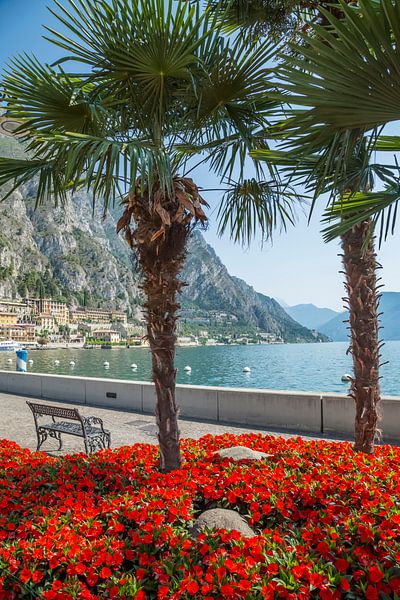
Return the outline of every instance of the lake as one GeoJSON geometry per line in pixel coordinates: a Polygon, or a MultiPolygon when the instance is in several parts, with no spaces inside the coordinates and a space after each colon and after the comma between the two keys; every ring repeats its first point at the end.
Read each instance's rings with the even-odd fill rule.
{"type": "MultiPolygon", "coordinates": [[[[177,349],[178,383],[197,385],[235,387],[248,387],[272,389],[346,393],[348,385],[340,380],[344,373],[351,373],[351,357],[346,355],[347,343],[338,343],[235,346],[182,347],[177,349]],[[189,374],[184,371],[185,365],[190,365],[192,370],[189,374]],[[243,367],[251,367],[251,373],[243,373],[243,367]]],[[[34,361],[32,366],[28,366],[28,372],[45,373],[146,381],[151,381],[151,362],[148,348],[112,349],[113,350],[69,349],[43,350],[29,352],[28,358],[34,361]],[[132,370],[130,364],[137,363],[137,370],[132,370]],[[110,365],[108,369],[102,365],[106,360],[110,365]],[[75,361],[75,366],[70,366],[70,361],[75,361]],[[61,364],[55,365],[57,359],[61,364]]],[[[382,361],[390,361],[382,369],[382,392],[387,395],[400,395],[400,341],[386,343],[382,351],[382,361]]],[[[15,360],[10,366],[7,362],[12,353],[1,352],[0,357],[0,369],[15,370],[15,360]]]]}

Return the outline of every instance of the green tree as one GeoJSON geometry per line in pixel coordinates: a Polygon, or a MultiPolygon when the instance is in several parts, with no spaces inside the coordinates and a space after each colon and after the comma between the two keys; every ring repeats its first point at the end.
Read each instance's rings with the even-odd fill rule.
{"type": "MultiPolygon", "coordinates": [[[[376,258],[372,220],[366,219],[345,229],[341,234],[342,258],[345,278],[346,302],[349,313],[350,345],[349,351],[352,356],[354,373],[351,383],[350,395],[354,399],[356,408],[355,427],[355,450],[372,453],[376,436],[378,419],[378,404],[380,400],[379,372],[380,362],[379,323],[378,315],[379,289],[377,278],[378,264],[376,258]]],[[[376,179],[384,183],[387,175],[387,169],[380,164],[376,164],[371,161],[371,148],[374,144],[375,136],[359,136],[358,143],[353,146],[352,155],[347,157],[344,163],[345,169],[339,178],[336,171],[328,172],[324,156],[316,153],[306,157],[275,152],[273,157],[262,151],[254,154],[261,159],[281,161],[295,171],[302,181],[314,191],[316,197],[328,193],[331,200],[330,206],[327,210],[325,220],[330,221],[333,209],[341,222],[348,220],[338,207],[343,207],[354,194],[372,189],[376,179]]],[[[329,234],[329,227],[327,240],[336,237],[329,234]]]]}
{"type": "Polygon", "coordinates": [[[293,106],[293,117],[286,122],[283,133],[287,140],[283,146],[287,165],[294,158],[309,183],[310,167],[314,162],[312,177],[316,178],[314,199],[329,188],[331,192],[331,202],[326,214],[325,238],[329,240],[341,235],[348,307],[350,315],[351,352],[353,360],[354,375],[351,385],[351,395],[355,401],[355,449],[372,454],[377,431],[379,392],[379,366],[378,311],[379,297],[376,272],[378,266],[374,246],[374,234],[377,221],[381,218],[381,238],[387,234],[395,212],[384,214],[384,210],[399,198],[397,165],[367,165],[375,149],[394,149],[400,145],[394,137],[379,139],[376,127],[383,124],[395,113],[396,79],[400,16],[399,6],[389,1],[360,0],[358,7],[342,4],[340,17],[323,10],[324,23],[313,25],[302,45],[293,47],[293,55],[283,62],[280,70],[282,97],[293,106]],[[388,188],[383,192],[371,192],[374,174],[378,176],[388,188]],[[365,130],[373,128],[366,145],[365,130]],[[360,164],[356,164],[361,152],[364,156],[360,164]],[[368,118],[367,105],[371,107],[368,118]]]}
{"type": "MultiPolygon", "coordinates": [[[[125,209],[118,225],[136,254],[141,269],[147,327],[157,399],[156,409],[162,471],[171,471],[181,465],[175,393],[176,370],[174,365],[178,303],[177,296],[183,284],[178,277],[185,257],[187,241],[194,226],[206,222],[205,203],[198,187],[188,175],[201,162],[224,181],[229,180],[236,166],[241,180],[249,148],[265,147],[265,131],[276,105],[265,92],[269,87],[271,72],[266,66],[275,50],[273,45],[256,46],[238,38],[232,40],[222,35],[215,16],[186,1],[142,0],[65,0],[64,6],[57,0],[53,13],[63,26],[63,33],[49,28],[47,38],[66,52],[54,66],[42,65],[35,57],[21,56],[12,60],[3,83],[8,116],[22,121],[18,133],[25,141],[29,158],[22,160],[1,159],[0,164],[0,184],[13,180],[15,187],[37,176],[37,203],[65,201],[67,192],[83,186],[93,191],[94,201],[104,199],[105,209],[121,196],[125,209]]],[[[281,219],[279,196],[273,186],[263,186],[256,191],[258,210],[270,230],[281,219]]],[[[284,215],[291,211],[284,203],[284,215]]]]}
{"type": "MultiPolygon", "coordinates": [[[[350,319],[351,350],[354,372],[350,391],[356,405],[355,434],[355,449],[369,453],[373,452],[378,418],[377,405],[380,399],[379,378],[380,347],[379,340],[377,268],[371,213],[354,211],[354,204],[344,215],[343,206],[348,205],[348,198],[358,193],[364,194],[372,188],[374,175],[386,182],[389,174],[386,166],[370,164],[369,157],[376,144],[374,134],[369,141],[359,129],[352,134],[333,133],[329,126],[335,124],[338,129],[342,123],[332,109],[328,126],[321,132],[321,121],[328,111],[333,93],[337,92],[336,105],[343,115],[353,110],[354,80],[358,80],[365,96],[369,96],[369,69],[365,51],[369,43],[368,35],[378,26],[373,17],[377,11],[365,1],[360,4],[364,7],[368,6],[368,15],[360,26],[360,12],[343,1],[333,3],[318,2],[302,13],[307,3],[295,2],[297,24],[289,38],[300,37],[298,43],[291,43],[291,53],[281,56],[280,74],[283,92],[279,97],[285,104],[292,102],[297,105],[292,119],[287,120],[287,110],[284,124],[277,128],[277,137],[284,136],[283,152],[259,149],[252,153],[253,157],[287,168],[291,180],[295,169],[295,181],[305,183],[315,200],[323,193],[330,193],[330,206],[340,223],[333,234],[328,228],[327,239],[341,234],[345,283],[350,319]],[[340,56],[335,61],[329,47],[336,44],[341,35],[340,56]],[[342,88],[335,88],[330,73],[330,66],[341,80],[342,88]],[[354,61],[359,65],[361,76],[354,76],[354,61]],[[348,96],[344,102],[341,90],[348,85],[348,96]],[[361,41],[356,28],[365,32],[365,37],[361,41]],[[346,29],[348,19],[353,27],[352,32],[346,29]],[[312,110],[303,110],[299,107],[312,105],[312,110]],[[320,142],[323,134],[326,141],[320,142]]],[[[269,5],[261,0],[247,4],[235,0],[230,4],[229,21],[253,36],[261,35],[268,20],[269,5]]],[[[247,219],[231,218],[230,227],[236,239],[248,237],[247,230],[255,225],[250,214],[247,219]]],[[[371,81],[382,89],[381,75],[374,73],[371,81]]],[[[375,44],[374,51],[378,57],[388,43],[386,38],[386,45],[375,44]]],[[[392,6],[387,13],[392,16],[395,10],[392,6]]],[[[360,107],[366,102],[365,98],[360,100],[360,107]]]]}

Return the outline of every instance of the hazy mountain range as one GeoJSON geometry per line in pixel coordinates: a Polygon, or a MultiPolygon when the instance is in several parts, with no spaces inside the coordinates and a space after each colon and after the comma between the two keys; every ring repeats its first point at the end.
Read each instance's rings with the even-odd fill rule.
{"type": "MultiPolygon", "coordinates": [[[[348,317],[347,311],[339,312],[326,308],[320,308],[312,304],[301,304],[290,307],[286,305],[285,310],[291,317],[306,327],[312,329],[316,329],[327,336],[334,341],[346,341],[348,337],[347,323],[348,317]]],[[[383,313],[380,318],[382,328],[381,333],[381,338],[385,340],[400,340],[400,292],[383,292],[380,304],[380,308],[379,312],[383,313]]]]}
{"type": "Polygon", "coordinates": [[[288,314],[294,319],[308,328],[313,329],[320,330],[321,326],[333,319],[340,313],[328,308],[320,308],[312,304],[299,304],[294,306],[283,306],[288,314]]]}

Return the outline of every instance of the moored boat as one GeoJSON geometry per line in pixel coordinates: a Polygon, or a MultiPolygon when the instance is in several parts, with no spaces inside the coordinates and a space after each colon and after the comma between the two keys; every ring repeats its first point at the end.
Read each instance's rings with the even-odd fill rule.
{"type": "Polygon", "coordinates": [[[20,349],[24,347],[22,343],[16,342],[12,340],[2,340],[4,341],[0,341],[0,351],[15,351],[20,349]]]}

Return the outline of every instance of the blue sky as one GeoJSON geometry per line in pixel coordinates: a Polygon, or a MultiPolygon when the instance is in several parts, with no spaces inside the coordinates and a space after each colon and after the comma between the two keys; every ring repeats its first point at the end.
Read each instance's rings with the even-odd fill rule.
{"type": "MultiPolygon", "coordinates": [[[[261,245],[255,241],[248,250],[232,243],[227,236],[219,238],[216,231],[216,212],[218,205],[218,194],[214,193],[205,196],[211,205],[210,214],[210,224],[205,236],[232,274],[244,279],[257,290],[270,296],[281,298],[291,305],[299,303],[312,303],[337,309],[342,307],[343,286],[342,277],[338,272],[341,268],[339,256],[340,249],[337,243],[324,244],[320,232],[319,217],[323,207],[323,201],[313,217],[311,224],[307,226],[307,217],[302,210],[298,210],[298,224],[286,233],[276,233],[273,243],[261,245]]],[[[58,50],[41,38],[44,31],[40,25],[55,23],[46,8],[53,0],[0,0],[0,67],[3,67],[8,58],[21,52],[34,52],[40,60],[51,62],[58,54],[58,50]]],[[[381,274],[386,291],[400,291],[400,271],[398,266],[400,251],[400,222],[396,235],[385,243],[378,257],[383,267],[381,274]]],[[[196,183],[206,188],[216,187],[217,181],[205,169],[196,171],[196,183]]],[[[397,131],[392,127],[391,133],[400,134],[397,126],[397,131]]]]}

